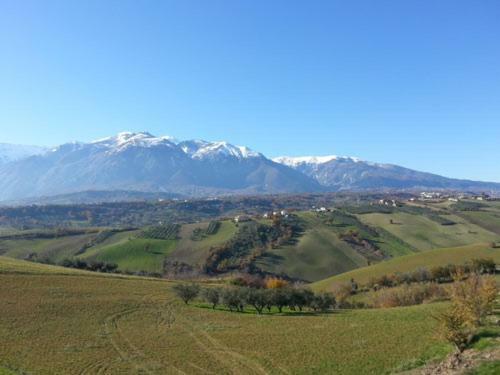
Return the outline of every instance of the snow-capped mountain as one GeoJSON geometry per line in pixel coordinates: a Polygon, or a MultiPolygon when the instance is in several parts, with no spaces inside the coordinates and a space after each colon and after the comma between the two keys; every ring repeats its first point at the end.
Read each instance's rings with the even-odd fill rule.
{"type": "Polygon", "coordinates": [[[238,159],[257,158],[263,157],[263,155],[244,146],[235,146],[224,141],[214,142],[210,142],[198,140],[193,141],[187,141],[179,143],[179,146],[190,156],[194,159],[202,159],[224,157],[233,157],[238,159]]]}
{"type": "Polygon", "coordinates": [[[291,167],[296,168],[302,165],[319,165],[327,163],[334,160],[350,160],[356,162],[362,161],[359,158],[331,155],[327,156],[311,156],[293,157],[285,156],[273,158],[272,160],[278,163],[286,165],[291,167]]]}
{"type": "Polygon", "coordinates": [[[416,171],[395,165],[367,162],[355,157],[321,156],[307,156],[305,157],[278,157],[273,159],[274,161],[290,167],[314,179],[321,185],[330,190],[366,190],[389,189],[440,189],[463,190],[500,190],[500,184],[453,179],[429,173],[416,171]]]}
{"type": "Polygon", "coordinates": [[[117,135],[86,143],[75,142],[64,144],[44,153],[42,149],[28,147],[24,153],[8,153],[9,161],[0,166],[0,201],[14,200],[95,191],[109,192],[113,191],[159,193],[171,196],[205,196],[237,194],[288,193],[354,190],[411,189],[495,190],[500,192],[500,184],[451,179],[427,173],[419,172],[393,165],[372,163],[357,158],[332,156],[283,157],[270,160],[260,153],[243,146],[236,146],[226,142],[213,142],[201,140],[178,141],[170,136],[157,137],[145,132],[138,133],[124,132],[117,135]]]}
{"type": "Polygon", "coordinates": [[[156,137],[147,132],[134,133],[130,132],[122,132],[115,136],[96,140],[91,142],[91,144],[107,148],[112,152],[120,152],[125,150],[130,147],[140,147],[145,148],[162,146],[175,147],[175,138],[167,136],[156,137]]]}
{"type": "Polygon", "coordinates": [[[91,190],[119,190],[151,192],[160,192],[193,196],[224,194],[248,194],[319,191],[321,188],[317,182],[297,171],[268,159],[262,155],[245,147],[232,145],[226,142],[190,141],[179,142],[170,137],[156,137],[148,133],[135,133],[125,132],[114,136],[87,143],[70,143],[59,146],[45,154],[6,164],[0,168],[0,200],[12,200],[40,196],[47,196],[91,190]]]}
{"type": "Polygon", "coordinates": [[[41,154],[47,151],[47,148],[37,146],[19,145],[0,143],[0,165],[4,164],[9,162],[16,161],[29,157],[29,156],[41,154]]]}

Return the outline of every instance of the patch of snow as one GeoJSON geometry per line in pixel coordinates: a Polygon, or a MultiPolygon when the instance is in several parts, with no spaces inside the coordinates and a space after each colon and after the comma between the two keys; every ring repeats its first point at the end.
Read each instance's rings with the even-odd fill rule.
{"type": "Polygon", "coordinates": [[[202,159],[219,156],[228,156],[240,159],[243,159],[255,157],[261,157],[261,154],[243,146],[236,146],[223,141],[217,142],[204,142],[195,152],[190,155],[196,159],[202,159]]]}
{"type": "Polygon", "coordinates": [[[175,138],[168,136],[157,137],[147,132],[141,132],[137,133],[129,132],[122,132],[114,136],[96,140],[91,142],[91,144],[104,147],[109,148],[111,152],[119,152],[131,147],[142,147],[147,148],[162,145],[171,146],[175,146],[175,138]]]}
{"type": "Polygon", "coordinates": [[[324,164],[330,162],[334,160],[344,160],[356,162],[356,163],[361,161],[359,158],[353,157],[338,156],[334,155],[330,155],[328,156],[312,156],[292,157],[286,156],[278,157],[271,159],[275,162],[286,165],[292,167],[296,167],[302,165],[315,165],[324,164]]]}

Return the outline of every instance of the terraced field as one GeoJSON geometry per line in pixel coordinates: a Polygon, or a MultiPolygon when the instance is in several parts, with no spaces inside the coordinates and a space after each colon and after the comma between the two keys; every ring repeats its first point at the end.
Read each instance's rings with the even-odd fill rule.
{"type": "Polygon", "coordinates": [[[96,275],[72,270],[62,275],[60,268],[0,258],[0,317],[0,334],[2,338],[0,349],[0,370],[16,373],[52,374],[56,373],[73,374],[142,373],[153,374],[178,373],[201,374],[300,374],[323,373],[362,374],[383,373],[403,368],[418,360],[443,355],[451,348],[436,340],[434,333],[436,323],[430,315],[443,308],[443,304],[435,304],[384,310],[364,310],[312,315],[269,315],[239,314],[184,305],[176,300],[170,292],[171,283],[152,279],[96,275]]]}

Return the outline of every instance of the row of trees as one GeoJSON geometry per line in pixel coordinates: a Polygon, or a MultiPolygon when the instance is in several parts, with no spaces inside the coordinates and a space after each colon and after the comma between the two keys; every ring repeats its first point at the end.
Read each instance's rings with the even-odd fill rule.
{"type": "Polygon", "coordinates": [[[332,309],[336,306],[336,301],[334,295],[330,293],[320,293],[316,294],[309,289],[288,287],[267,289],[249,288],[251,287],[214,287],[202,288],[196,284],[176,284],[173,289],[177,296],[183,300],[186,304],[198,298],[211,305],[214,310],[219,304],[226,307],[231,311],[243,312],[246,306],[252,306],[258,314],[262,314],[265,309],[270,313],[274,306],[281,314],[286,307],[293,311],[302,311],[306,309],[317,311],[325,312],[332,309]]]}
{"type": "Polygon", "coordinates": [[[461,273],[468,275],[472,273],[485,274],[494,274],[496,271],[496,265],[493,259],[473,259],[470,263],[462,265],[457,265],[451,264],[443,266],[438,266],[428,269],[423,267],[411,272],[388,274],[373,278],[369,282],[366,286],[369,288],[377,289],[381,287],[392,287],[405,284],[427,282],[447,283],[453,281],[456,274],[461,273]]]}
{"type": "Polygon", "coordinates": [[[58,264],[64,267],[73,268],[98,272],[110,273],[114,273],[117,271],[118,265],[113,263],[109,263],[95,260],[88,261],[81,259],[76,258],[74,259],[65,259],[58,264]]]}

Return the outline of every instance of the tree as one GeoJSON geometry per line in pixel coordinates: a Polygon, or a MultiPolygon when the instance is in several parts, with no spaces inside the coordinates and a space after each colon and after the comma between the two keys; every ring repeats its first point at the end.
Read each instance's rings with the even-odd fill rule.
{"type": "Polygon", "coordinates": [[[297,307],[301,312],[305,306],[309,306],[314,298],[314,293],[310,289],[302,288],[295,288],[290,291],[289,307],[293,310],[297,307]]]}
{"type": "Polygon", "coordinates": [[[267,303],[268,300],[267,295],[268,292],[264,289],[257,289],[249,288],[246,294],[246,301],[247,303],[255,308],[258,314],[262,314],[262,312],[267,303]]]}
{"type": "Polygon", "coordinates": [[[291,292],[289,288],[276,288],[271,290],[270,294],[271,298],[271,303],[278,308],[279,312],[282,313],[282,311],[283,307],[289,305],[290,302],[291,292]]]}
{"type": "Polygon", "coordinates": [[[227,288],[222,291],[221,296],[221,300],[224,305],[229,308],[231,312],[234,310],[238,311],[240,310],[241,302],[241,295],[238,290],[239,289],[233,288],[227,288]]]}
{"type": "Polygon", "coordinates": [[[221,292],[219,288],[207,288],[202,290],[202,295],[204,299],[204,300],[212,304],[212,308],[215,309],[220,300],[221,296],[221,292]]]}
{"type": "Polygon", "coordinates": [[[200,289],[199,285],[193,283],[191,284],[178,284],[174,285],[172,289],[173,289],[176,295],[183,300],[185,304],[187,304],[192,300],[198,296],[200,289]]]}
{"type": "Polygon", "coordinates": [[[315,311],[319,310],[320,311],[325,312],[329,310],[334,307],[336,302],[335,299],[334,295],[330,293],[321,293],[317,295],[316,295],[313,301],[312,306],[315,311]]]}

